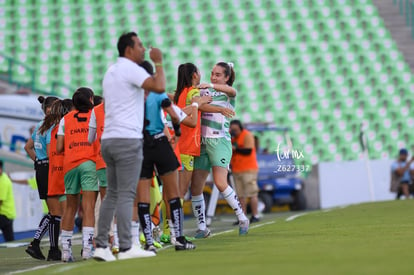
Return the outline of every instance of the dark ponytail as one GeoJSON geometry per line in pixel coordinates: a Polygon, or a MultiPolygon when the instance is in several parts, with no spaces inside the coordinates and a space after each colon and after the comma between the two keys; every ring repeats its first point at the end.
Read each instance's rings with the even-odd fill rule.
{"type": "Polygon", "coordinates": [[[46,114],[46,112],[47,108],[51,107],[53,103],[57,100],[58,100],[58,98],[54,96],[50,96],[45,98],[44,96],[40,96],[39,95],[38,100],[41,105],[41,107],[44,113],[46,114]]]}
{"type": "Polygon", "coordinates": [[[174,99],[174,103],[178,104],[178,101],[179,97],[184,89],[192,86],[192,80],[193,74],[197,72],[198,68],[192,63],[186,63],[184,64],[180,64],[178,68],[177,83],[176,92],[175,90],[174,99]]]}
{"type": "Polygon", "coordinates": [[[218,62],[216,65],[221,67],[224,68],[224,72],[226,77],[228,76],[229,78],[227,82],[226,83],[227,85],[232,86],[235,80],[235,72],[233,68],[233,64],[224,62],[218,62]]]}
{"type": "Polygon", "coordinates": [[[42,124],[39,128],[39,133],[42,134],[42,135],[54,125],[58,125],[62,117],[69,112],[72,108],[73,104],[72,105],[72,100],[68,99],[64,99],[66,100],[58,100],[54,101],[52,105],[50,107],[51,109],[49,113],[45,117],[42,124]]]}

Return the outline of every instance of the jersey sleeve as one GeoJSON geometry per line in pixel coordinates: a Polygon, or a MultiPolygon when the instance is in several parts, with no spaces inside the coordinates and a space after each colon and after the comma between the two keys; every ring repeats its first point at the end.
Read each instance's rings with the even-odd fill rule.
{"type": "Polygon", "coordinates": [[[195,88],[191,90],[190,90],[187,95],[186,101],[186,105],[189,105],[193,102],[191,102],[193,97],[201,96],[200,95],[200,90],[196,88],[195,88]]]}
{"type": "Polygon", "coordinates": [[[93,109],[91,113],[90,119],[89,122],[89,127],[91,128],[95,128],[96,130],[97,126],[96,117],[95,113],[95,109],[93,109]]]}
{"type": "Polygon", "coordinates": [[[126,77],[129,82],[138,87],[142,87],[143,82],[148,78],[151,76],[141,67],[137,65],[132,64],[131,63],[129,72],[126,77]]]}
{"type": "Polygon", "coordinates": [[[158,94],[156,94],[157,98],[157,102],[158,100],[159,104],[162,104],[160,103],[166,99],[170,99],[169,98],[165,92],[164,93],[158,94]]]}
{"type": "Polygon", "coordinates": [[[64,127],[65,123],[64,118],[62,118],[59,123],[59,126],[57,135],[60,136],[64,136],[64,127]]]}

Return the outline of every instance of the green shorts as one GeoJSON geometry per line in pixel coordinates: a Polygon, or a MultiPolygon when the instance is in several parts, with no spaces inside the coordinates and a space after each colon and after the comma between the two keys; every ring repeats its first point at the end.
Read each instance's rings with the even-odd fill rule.
{"type": "Polygon", "coordinates": [[[103,168],[96,171],[96,172],[98,180],[99,186],[100,187],[106,188],[107,186],[107,181],[106,168],[103,168]]]}
{"type": "Polygon", "coordinates": [[[75,194],[79,194],[81,190],[86,191],[98,191],[98,182],[96,172],[96,164],[92,161],[87,161],[69,171],[65,174],[64,179],[65,184],[66,194],[74,195],[75,194]]]}
{"type": "Polygon", "coordinates": [[[200,155],[199,157],[195,157],[194,162],[194,169],[205,170],[209,171],[213,166],[223,167],[227,169],[229,166],[232,155],[232,148],[231,141],[224,138],[203,138],[203,142],[202,142],[200,155]]]}

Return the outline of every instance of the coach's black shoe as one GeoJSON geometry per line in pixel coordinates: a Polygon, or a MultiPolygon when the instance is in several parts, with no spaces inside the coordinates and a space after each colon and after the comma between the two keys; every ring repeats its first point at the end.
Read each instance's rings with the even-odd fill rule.
{"type": "Polygon", "coordinates": [[[196,248],[196,246],[191,242],[187,240],[184,236],[181,236],[176,238],[175,249],[176,251],[187,250],[192,250],[196,248]]]}
{"type": "Polygon", "coordinates": [[[32,241],[25,251],[28,254],[35,259],[44,260],[45,260],[45,256],[42,253],[40,249],[40,246],[32,244],[34,243],[32,241]]]}
{"type": "Polygon", "coordinates": [[[48,254],[47,261],[61,261],[62,257],[62,254],[60,249],[56,248],[57,249],[50,249],[48,254]]]}

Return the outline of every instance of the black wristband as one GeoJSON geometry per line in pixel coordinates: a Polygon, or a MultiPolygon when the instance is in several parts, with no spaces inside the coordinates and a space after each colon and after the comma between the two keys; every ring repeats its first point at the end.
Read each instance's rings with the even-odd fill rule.
{"type": "Polygon", "coordinates": [[[181,137],[181,133],[180,124],[177,124],[173,123],[173,127],[175,134],[175,136],[179,137],[180,135],[181,137]]]}

